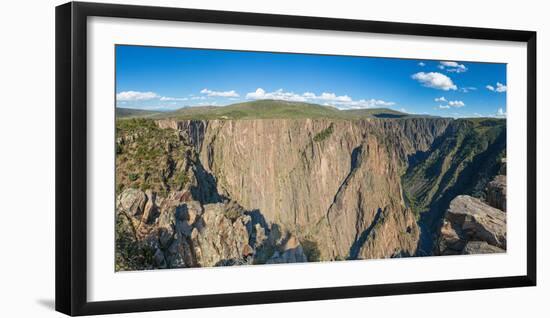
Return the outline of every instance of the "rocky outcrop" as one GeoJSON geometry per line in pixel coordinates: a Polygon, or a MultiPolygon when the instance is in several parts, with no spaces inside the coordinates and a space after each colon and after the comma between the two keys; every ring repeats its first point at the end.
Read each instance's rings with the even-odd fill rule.
{"type": "Polygon", "coordinates": [[[484,254],[499,253],[503,253],[507,251],[503,249],[493,245],[488,244],[487,242],[481,241],[469,241],[466,245],[462,251],[462,254],[484,254]]]}
{"type": "Polygon", "coordinates": [[[271,258],[265,263],[270,264],[291,263],[304,262],[308,262],[307,258],[301,245],[297,238],[294,236],[289,236],[281,247],[280,251],[275,251],[271,258]]]}
{"type": "Polygon", "coordinates": [[[299,241],[292,234],[261,222],[262,217],[255,212],[246,211],[235,202],[229,201],[202,205],[193,199],[192,194],[185,191],[174,191],[166,198],[157,197],[151,192],[145,192],[134,189],[127,189],[120,194],[117,201],[117,232],[116,239],[118,252],[132,250],[132,255],[117,255],[117,270],[223,266],[262,263],[285,263],[308,262],[299,241]]]}
{"type": "Polygon", "coordinates": [[[491,253],[504,252],[506,249],[506,213],[490,206],[479,199],[465,195],[461,195],[453,199],[445,215],[441,229],[438,245],[438,254],[443,255],[470,254],[491,253]]]}
{"type": "Polygon", "coordinates": [[[503,211],[506,211],[506,175],[497,175],[492,181],[487,184],[487,195],[486,197],[488,204],[494,207],[503,211]]]}

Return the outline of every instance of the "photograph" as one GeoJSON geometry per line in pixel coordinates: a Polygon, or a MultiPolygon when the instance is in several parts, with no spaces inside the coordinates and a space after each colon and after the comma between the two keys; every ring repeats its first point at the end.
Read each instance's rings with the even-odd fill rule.
{"type": "Polygon", "coordinates": [[[507,64],[498,63],[361,56],[354,56],[125,45],[115,45],[115,101],[115,122],[115,272],[179,268],[319,262],[498,253],[506,253],[506,90],[507,64]]]}

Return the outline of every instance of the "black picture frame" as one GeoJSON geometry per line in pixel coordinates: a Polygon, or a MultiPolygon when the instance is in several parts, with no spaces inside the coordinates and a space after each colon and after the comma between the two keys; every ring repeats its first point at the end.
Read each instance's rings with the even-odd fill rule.
{"type": "Polygon", "coordinates": [[[536,285],[536,32],[511,30],[341,19],[327,18],[203,10],[176,8],[71,2],[56,7],[56,216],[56,289],[55,304],[56,310],[69,315],[83,315],[164,310],[332,299],[499,288],[536,285]],[[87,72],[87,18],[92,16],[242,25],[361,32],[388,34],[494,40],[525,42],[527,46],[527,203],[526,211],[527,223],[527,275],[519,276],[357,286],[239,293],[91,302],[87,302],[87,194],[87,72]]]}

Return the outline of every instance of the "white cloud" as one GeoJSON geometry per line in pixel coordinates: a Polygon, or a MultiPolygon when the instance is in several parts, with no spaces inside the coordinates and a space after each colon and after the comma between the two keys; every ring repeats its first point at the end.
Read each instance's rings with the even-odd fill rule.
{"type": "Polygon", "coordinates": [[[507,86],[497,81],[496,86],[490,85],[486,85],[486,87],[488,90],[500,93],[508,91],[507,90],[507,86]]]}
{"type": "Polygon", "coordinates": [[[123,104],[129,103],[134,104],[133,107],[137,107],[140,101],[144,101],[155,100],[163,102],[167,102],[186,101],[190,99],[186,97],[179,98],[181,97],[175,97],[161,96],[156,93],[152,92],[125,91],[117,94],[116,97],[118,103],[123,104]]]}
{"type": "Polygon", "coordinates": [[[337,96],[333,93],[329,93],[323,92],[319,98],[319,99],[326,100],[334,101],[349,102],[353,100],[348,96],[346,95],[341,96],[337,96]]]}
{"type": "Polygon", "coordinates": [[[441,61],[438,67],[443,70],[443,69],[449,72],[453,72],[458,73],[466,72],[468,70],[466,66],[464,64],[460,64],[456,62],[452,61],[441,61]]]}
{"type": "Polygon", "coordinates": [[[467,71],[467,68],[463,65],[458,66],[460,67],[454,68],[447,68],[448,73],[449,72],[462,73],[467,71]]]}
{"type": "Polygon", "coordinates": [[[194,105],[190,107],[197,106],[216,106],[219,104],[215,101],[211,101],[213,102],[201,102],[194,104],[196,105],[194,105]]]}
{"type": "Polygon", "coordinates": [[[445,67],[458,67],[459,64],[457,62],[451,61],[441,61],[440,64],[441,65],[445,67]]]}
{"type": "Polygon", "coordinates": [[[281,89],[271,92],[267,92],[261,88],[257,88],[256,91],[247,93],[246,96],[247,99],[269,99],[299,102],[306,102],[321,103],[327,106],[333,106],[338,108],[347,109],[353,108],[354,109],[377,107],[387,107],[395,105],[395,103],[377,99],[367,99],[353,100],[349,95],[337,95],[334,93],[328,92],[324,92],[319,95],[311,92],[306,92],[302,94],[298,94],[293,92],[287,92],[281,89]]]}
{"type": "Polygon", "coordinates": [[[418,65],[422,67],[424,67],[426,64],[423,62],[419,62],[418,65]]]}
{"type": "Polygon", "coordinates": [[[496,92],[506,92],[507,90],[507,86],[499,82],[497,82],[496,85],[496,92]]]}
{"type": "Polygon", "coordinates": [[[273,92],[266,92],[263,88],[258,88],[255,92],[251,92],[246,95],[246,99],[269,99],[280,100],[300,102],[304,102],[308,99],[301,95],[290,92],[284,92],[281,88],[273,92]]]}
{"type": "Polygon", "coordinates": [[[204,88],[204,89],[200,91],[200,93],[205,94],[210,97],[239,97],[239,95],[235,90],[225,91],[213,91],[206,88],[204,88]]]}
{"type": "Polygon", "coordinates": [[[187,97],[179,98],[172,97],[168,97],[162,96],[161,98],[160,96],[160,101],[187,101],[188,99],[187,97]]]}
{"type": "Polygon", "coordinates": [[[457,100],[449,100],[448,102],[446,98],[442,96],[442,97],[435,98],[434,101],[437,102],[441,103],[443,102],[448,104],[441,104],[437,107],[440,109],[460,108],[465,106],[465,104],[463,101],[457,100]]]}
{"type": "Polygon", "coordinates": [[[503,108],[498,108],[496,115],[496,117],[505,117],[507,116],[507,112],[505,112],[503,108]]]}
{"type": "Polygon", "coordinates": [[[452,107],[458,107],[456,108],[463,107],[465,106],[465,103],[462,101],[457,100],[455,101],[449,101],[448,105],[452,107]]]}
{"type": "Polygon", "coordinates": [[[477,88],[475,87],[463,87],[458,90],[462,91],[460,92],[467,93],[471,91],[477,90],[477,88]]]}
{"type": "Polygon", "coordinates": [[[347,102],[332,102],[332,105],[343,109],[359,109],[366,108],[385,107],[389,107],[395,105],[395,103],[393,102],[388,102],[383,100],[371,99],[365,100],[367,99],[363,99],[359,100],[354,100],[347,102]]]}
{"type": "Polygon", "coordinates": [[[193,96],[192,95],[191,100],[204,100],[208,97],[202,96],[193,96]]]}
{"type": "Polygon", "coordinates": [[[160,96],[153,92],[149,92],[129,91],[126,91],[116,94],[116,97],[117,101],[129,101],[148,100],[155,99],[160,97],[160,96]]]}
{"type": "Polygon", "coordinates": [[[423,86],[447,91],[450,90],[457,90],[457,87],[448,76],[437,72],[431,72],[427,73],[423,72],[418,72],[420,73],[413,74],[411,77],[421,83],[423,86]]]}

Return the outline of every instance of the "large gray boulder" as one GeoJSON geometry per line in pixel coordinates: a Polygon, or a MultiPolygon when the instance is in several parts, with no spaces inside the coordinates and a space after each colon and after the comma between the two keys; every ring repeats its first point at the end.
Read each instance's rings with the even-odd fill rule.
{"type": "Polygon", "coordinates": [[[506,187],[506,175],[497,175],[492,181],[487,184],[487,201],[491,206],[506,212],[506,197],[507,199],[506,192],[507,188],[506,187]]]}
{"type": "Polygon", "coordinates": [[[503,253],[506,251],[505,250],[482,241],[472,241],[467,243],[463,250],[463,254],[482,254],[499,253],[503,253]]]}
{"type": "Polygon", "coordinates": [[[127,215],[135,217],[140,216],[144,212],[145,206],[147,202],[147,197],[144,192],[137,189],[129,188],[124,191],[119,195],[117,204],[119,209],[125,212],[127,215]]]}
{"type": "Polygon", "coordinates": [[[437,246],[439,254],[443,255],[464,254],[474,254],[502,252],[506,251],[506,213],[501,210],[492,207],[477,198],[465,195],[461,195],[452,200],[449,207],[446,212],[443,224],[440,230],[440,238],[437,246]]]}

